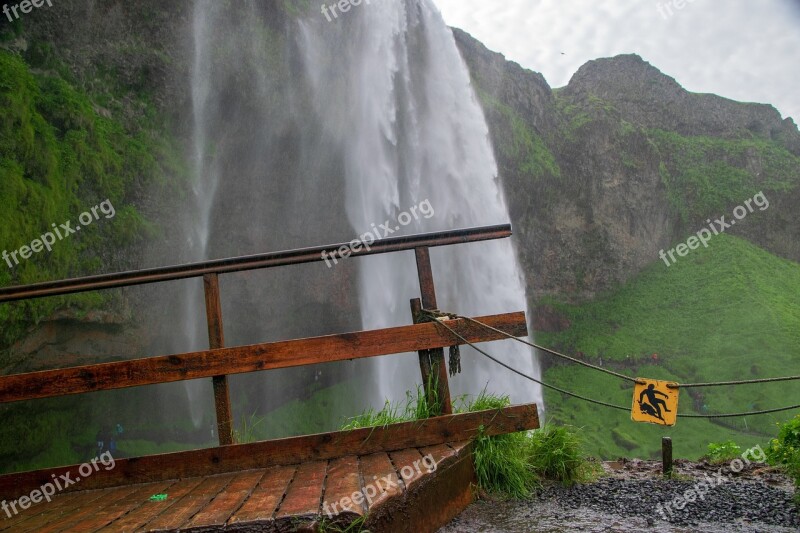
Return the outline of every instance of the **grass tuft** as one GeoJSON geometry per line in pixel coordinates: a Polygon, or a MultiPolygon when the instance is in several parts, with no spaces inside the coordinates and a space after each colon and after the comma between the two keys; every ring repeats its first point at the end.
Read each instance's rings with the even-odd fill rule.
{"type": "MultiPolygon", "coordinates": [[[[474,441],[473,448],[475,467],[479,487],[490,493],[515,498],[526,498],[540,484],[531,462],[531,439],[526,431],[494,436],[479,435],[474,441]]],[[[497,396],[488,394],[484,391],[466,407],[466,411],[478,411],[503,408],[511,405],[508,396],[497,396]]]]}

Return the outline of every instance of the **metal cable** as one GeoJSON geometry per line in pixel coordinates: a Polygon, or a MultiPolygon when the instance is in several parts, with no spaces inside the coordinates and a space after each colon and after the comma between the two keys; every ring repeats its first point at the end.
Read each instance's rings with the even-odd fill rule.
{"type": "Polygon", "coordinates": [[[433,320],[444,327],[460,340],[491,360],[498,364],[515,373],[542,386],[572,397],[595,404],[624,411],[630,411],[627,407],[620,406],[585,397],[565,390],[555,386],[547,384],[510,366],[479,348],[474,344],[466,339],[454,330],[434,316],[433,320]]]}
{"type": "Polygon", "coordinates": [[[732,385],[741,385],[789,381],[800,380],[800,376],[788,376],[786,377],[769,378],[750,380],[743,380],[723,382],[695,383],[690,383],[686,384],[680,383],[676,388],[685,388],[710,387],[732,385]]]}
{"type": "MultiPolygon", "coordinates": [[[[589,368],[635,383],[640,383],[638,379],[605,368],[594,365],[544,347],[516,337],[503,331],[468,317],[440,312],[441,315],[462,319],[473,322],[483,327],[493,331],[534,348],[550,354],[570,361],[589,368]]],[[[436,309],[433,313],[431,310],[422,310],[432,318],[436,318],[436,309]]]]}
{"type": "MultiPolygon", "coordinates": [[[[592,365],[526,341],[469,317],[446,313],[442,313],[437,310],[423,310],[431,319],[443,327],[460,340],[494,362],[519,375],[542,386],[572,397],[594,404],[619,410],[630,411],[629,408],[585,397],[546,383],[524,373],[510,366],[484,351],[458,333],[452,328],[439,319],[444,316],[462,319],[469,321],[535,348],[557,356],[565,358],[589,367],[639,383],[638,380],[592,365]]],[[[800,404],[791,406],[741,413],[711,414],[676,414],[681,418],[706,418],[704,419],[743,417],[774,413],[800,409],[800,404]]],[[[785,381],[798,378],[788,377],[784,378],[772,378],[761,380],[750,380],[738,382],[733,382],[702,384],[689,384],[689,386],[707,386],[744,384],[764,382],[785,381]]]]}
{"type": "MultiPolygon", "coordinates": [[[[597,370],[639,383],[635,378],[631,378],[603,368],[594,366],[571,357],[540,346],[507,333],[469,317],[457,315],[452,315],[458,318],[466,320],[474,323],[534,348],[544,351],[553,355],[567,359],[597,370]]],[[[667,385],[671,388],[691,388],[753,384],[779,382],[800,380],[800,376],[788,376],[784,377],[768,378],[749,380],[740,380],[723,382],[689,383],[688,384],[680,383],[676,385],[667,385]]]]}

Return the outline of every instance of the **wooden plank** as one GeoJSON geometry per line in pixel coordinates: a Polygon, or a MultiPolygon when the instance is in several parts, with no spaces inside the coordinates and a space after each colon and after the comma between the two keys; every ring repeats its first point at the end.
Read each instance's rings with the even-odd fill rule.
{"type": "Polygon", "coordinates": [[[433,532],[437,531],[461,512],[473,501],[473,489],[475,481],[474,466],[469,448],[445,459],[438,465],[435,474],[430,474],[423,468],[423,478],[406,490],[402,498],[394,498],[369,514],[363,528],[370,531],[415,532],[433,532]]]}
{"type": "Polygon", "coordinates": [[[75,492],[56,496],[50,502],[45,505],[39,504],[17,514],[13,514],[13,510],[9,509],[12,516],[10,519],[4,511],[0,522],[0,531],[6,531],[14,528],[23,522],[46,515],[59,513],[68,508],[73,501],[81,497],[81,493],[75,492]]]}
{"type": "Polygon", "coordinates": [[[173,483],[158,483],[154,484],[140,485],[135,487],[133,492],[116,500],[109,505],[98,509],[86,516],[81,520],[72,524],[69,530],[83,532],[94,532],[108,525],[112,522],[139,507],[152,495],[161,492],[173,483]]]}
{"type": "Polygon", "coordinates": [[[402,482],[407,490],[411,490],[417,482],[421,480],[427,470],[424,466],[422,461],[423,457],[419,450],[412,448],[391,452],[389,455],[402,482]]]}
{"type": "Polygon", "coordinates": [[[296,466],[281,466],[268,469],[258,485],[241,507],[229,520],[229,524],[246,523],[261,523],[273,520],[277,509],[283,498],[297,470],[296,466]]]}
{"type": "Polygon", "coordinates": [[[322,506],[323,515],[330,519],[341,514],[348,513],[358,516],[363,516],[367,510],[363,502],[359,504],[352,501],[353,494],[360,492],[362,487],[359,466],[359,458],[355,456],[347,456],[330,461],[322,506]]]}
{"type": "Polygon", "coordinates": [[[233,514],[250,495],[265,474],[264,469],[239,473],[222,492],[218,495],[205,507],[200,511],[181,529],[186,530],[208,529],[217,530],[222,528],[233,514]]]}
{"type": "Polygon", "coordinates": [[[185,495],[192,491],[202,482],[202,478],[195,478],[178,481],[163,491],[167,494],[167,499],[163,501],[150,501],[147,498],[142,505],[126,515],[118,519],[100,530],[101,533],[128,533],[136,530],[152,520],[181,499],[185,495]]]}
{"type": "MultiPolygon", "coordinates": [[[[444,416],[374,428],[366,428],[252,443],[126,459],[117,459],[115,469],[100,471],[81,481],[80,489],[102,488],[137,482],[150,482],[256,469],[279,465],[299,464],[307,461],[332,459],[348,455],[359,455],[433,445],[453,441],[471,440],[482,428],[485,435],[494,435],[539,428],[537,409],[535,403],[478,412],[444,416]]],[[[51,479],[51,475],[74,471],[77,467],[73,466],[0,476],[0,498],[27,493],[51,479]]]]}
{"type": "Polygon", "coordinates": [[[425,459],[425,462],[422,468],[423,472],[428,472],[437,470],[440,464],[446,463],[448,459],[457,456],[457,452],[451,448],[446,444],[439,444],[418,449],[425,459]]]}
{"type": "Polygon", "coordinates": [[[87,504],[73,507],[67,512],[62,515],[51,517],[47,522],[40,525],[27,524],[26,526],[17,530],[21,532],[40,533],[54,533],[63,530],[71,530],[73,525],[82,522],[88,517],[94,515],[117,500],[126,496],[136,491],[137,487],[117,487],[103,492],[100,497],[87,504]]]}
{"type": "Polygon", "coordinates": [[[204,479],[198,486],[186,494],[178,501],[144,526],[147,531],[171,531],[181,527],[222,491],[235,476],[233,473],[228,475],[215,476],[204,479]]]}
{"type": "MultiPolygon", "coordinates": [[[[434,348],[418,352],[423,381],[423,385],[426,389],[426,397],[429,405],[436,414],[452,414],[452,405],[449,388],[448,373],[444,358],[443,348],[434,348]],[[429,384],[435,387],[436,393],[429,389],[429,384]]],[[[429,247],[420,247],[415,249],[415,254],[421,294],[421,306],[425,309],[438,309],[437,305],[429,247]]],[[[412,299],[412,313],[416,313],[415,304],[412,299]]]]}
{"type": "Polygon", "coordinates": [[[15,532],[35,532],[40,530],[44,526],[56,522],[62,522],[78,509],[90,507],[107,493],[105,491],[99,490],[97,491],[79,492],[75,493],[76,498],[68,500],[67,503],[60,505],[54,505],[52,511],[49,509],[30,520],[17,525],[10,530],[15,532]]]}
{"type": "MultiPolygon", "coordinates": [[[[378,330],[349,333],[238,347],[213,349],[204,351],[12,375],[0,377],[0,403],[131,387],[152,384],[325,363],[415,351],[452,345],[456,341],[449,332],[433,323],[426,323],[378,330]]],[[[478,320],[515,336],[527,336],[527,327],[524,312],[478,317],[478,320]]],[[[454,320],[448,324],[471,342],[484,342],[506,338],[501,335],[463,320],[454,320]]]]}
{"type": "Polygon", "coordinates": [[[382,452],[360,457],[361,471],[364,488],[364,494],[367,498],[368,513],[372,513],[377,508],[383,505],[390,499],[403,493],[404,487],[400,482],[394,467],[387,453],[382,452]]]}
{"type": "Polygon", "coordinates": [[[463,449],[467,447],[471,444],[470,441],[462,441],[458,442],[449,442],[448,445],[449,446],[458,453],[461,453],[463,449]]]}
{"type": "Polygon", "coordinates": [[[287,492],[276,513],[276,520],[287,518],[317,515],[320,510],[323,488],[327,467],[327,461],[314,461],[301,464],[297,469],[295,476],[288,488],[287,492]]]}

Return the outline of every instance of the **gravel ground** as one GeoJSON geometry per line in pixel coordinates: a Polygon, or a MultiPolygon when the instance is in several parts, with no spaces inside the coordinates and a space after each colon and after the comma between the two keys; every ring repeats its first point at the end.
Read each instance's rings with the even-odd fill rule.
{"type": "Polygon", "coordinates": [[[479,501],[443,529],[442,533],[489,531],[516,533],[529,532],[603,531],[616,532],[666,531],[673,532],[800,532],[800,513],[792,500],[793,488],[790,481],[778,472],[762,465],[748,465],[739,473],[733,473],[728,466],[677,461],[675,479],[665,480],[660,475],[660,464],[656,462],[623,460],[602,465],[607,475],[593,483],[573,487],[547,486],[532,499],[524,501],[479,501]]]}

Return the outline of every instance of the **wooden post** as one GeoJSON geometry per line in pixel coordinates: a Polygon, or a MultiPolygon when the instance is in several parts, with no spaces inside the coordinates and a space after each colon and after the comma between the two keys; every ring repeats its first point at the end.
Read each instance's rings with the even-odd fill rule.
{"type": "Polygon", "coordinates": [[[662,437],[662,472],[665,477],[671,477],[673,472],[673,450],[672,441],[670,437],[662,437]]]}
{"type": "MultiPolygon", "coordinates": [[[[209,341],[209,348],[214,349],[224,347],[224,336],[219,285],[219,279],[217,274],[205,274],[203,278],[209,341]]],[[[212,377],[216,412],[219,445],[225,445],[233,444],[233,421],[227,375],[212,377]]]]}
{"type": "MultiPolygon", "coordinates": [[[[421,373],[429,406],[433,406],[437,397],[440,408],[438,414],[452,414],[452,406],[449,389],[448,373],[444,358],[443,348],[419,351],[421,373]],[[427,388],[432,379],[435,380],[437,388],[435,393],[427,388]]],[[[417,299],[411,301],[412,316],[415,322],[420,309],[437,309],[437,304],[429,251],[428,247],[415,248],[416,261],[421,292],[421,301],[417,299]]]]}

